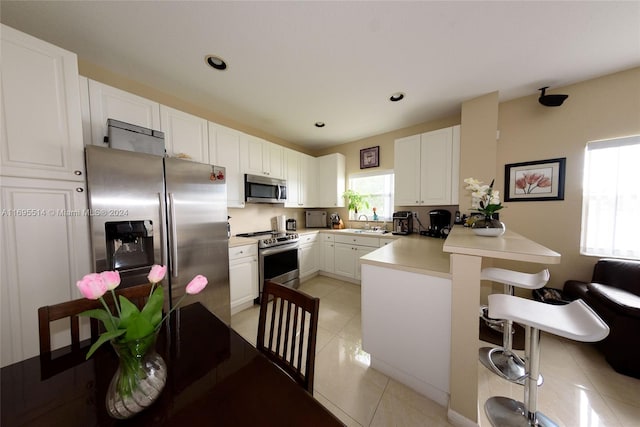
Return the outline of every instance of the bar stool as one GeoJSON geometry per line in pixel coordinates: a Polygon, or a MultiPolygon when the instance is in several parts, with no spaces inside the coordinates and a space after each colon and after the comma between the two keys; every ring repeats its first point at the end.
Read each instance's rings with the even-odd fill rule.
{"type": "MultiPolygon", "coordinates": [[[[503,342],[502,347],[483,347],[479,349],[479,359],[483,365],[503,378],[515,383],[523,385],[525,380],[525,362],[512,350],[513,332],[513,328],[511,320],[503,319],[503,342]]],[[[549,270],[545,269],[535,274],[525,273],[499,268],[486,268],[481,271],[481,280],[487,280],[502,283],[504,284],[504,294],[514,296],[514,286],[533,290],[545,286],[550,277],[549,270]]],[[[543,379],[540,375],[538,385],[542,385],[543,379]]]]}
{"type": "Polygon", "coordinates": [[[489,301],[489,316],[505,319],[525,325],[525,353],[526,377],[524,387],[524,403],[505,397],[490,397],[485,404],[485,411],[489,420],[494,427],[503,426],[558,426],[544,414],[537,411],[537,401],[540,346],[539,348],[540,330],[577,341],[594,342],[604,339],[609,333],[609,328],[599,316],[582,300],[576,300],[566,305],[551,305],[523,298],[502,294],[493,294],[488,297],[489,301]]]}

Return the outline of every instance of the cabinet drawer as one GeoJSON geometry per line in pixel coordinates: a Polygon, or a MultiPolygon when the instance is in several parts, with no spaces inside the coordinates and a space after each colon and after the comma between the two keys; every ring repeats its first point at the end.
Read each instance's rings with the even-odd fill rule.
{"type": "Polygon", "coordinates": [[[365,246],[378,247],[379,245],[379,238],[375,237],[367,237],[348,235],[335,235],[335,243],[341,243],[357,245],[365,246]]]}
{"type": "Polygon", "coordinates": [[[258,251],[257,244],[252,244],[250,245],[245,245],[229,248],[229,260],[232,260],[244,257],[257,255],[258,251]]]}
{"type": "Polygon", "coordinates": [[[318,233],[312,233],[308,234],[304,234],[299,236],[299,244],[301,245],[308,244],[312,243],[316,241],[318,236],[318,233]]]}
{"type": "Polygon", "coordinates": [[[319,235],[321,240],[324,241],[334,242],[334,234],[328,233],[320,233],[319,235]]]}

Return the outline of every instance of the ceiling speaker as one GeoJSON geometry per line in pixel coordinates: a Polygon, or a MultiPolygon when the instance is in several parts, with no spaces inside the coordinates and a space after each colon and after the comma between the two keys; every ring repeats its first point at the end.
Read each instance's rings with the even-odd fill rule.
{"type": "Polygon", "coordinates": [[[539,103],[545,106],[550,107],[556,107],[562,105],[565,99],[568,98],[568,95],[558,94],[548,95],[544,93],[548,87],[544,87],[539,89],[541,92],[539,99],[539,103]]]}

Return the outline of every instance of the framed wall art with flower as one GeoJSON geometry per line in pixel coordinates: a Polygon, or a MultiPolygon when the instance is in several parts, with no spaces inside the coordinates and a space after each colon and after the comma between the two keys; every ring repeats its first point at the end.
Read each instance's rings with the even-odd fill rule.
{"type": "Polygon", "coordinates": [[[564,200],[564,187],[566,158],[551,159],[509,164],[505,164],[505,183],[504,200],[512,202],[519,201],[535,201],[564,200]]]}

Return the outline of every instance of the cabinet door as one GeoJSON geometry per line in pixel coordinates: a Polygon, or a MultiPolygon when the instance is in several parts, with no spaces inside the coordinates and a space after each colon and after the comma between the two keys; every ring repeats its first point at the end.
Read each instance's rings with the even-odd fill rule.
{"type": "MultiPolygon", "coordinates": [[[[67,301],[81,297],[75,286],[75,282],[91,271],[88,216],[85,186],[81,183],[69,181],[16,178],[2,178],[0,185],[0,202],[2,207],[0,272],[1,276],[1,298],[2,366],[39,354],[39,338],[37,311],[39,307],[67,301]]],[[[52,345],[56,348],[69,344],[68,322],[61,321],[52,323],[52,345]]]]}
{"type": "Polygon", "coordinates": [[[265,141],[263,143],[263,155],[264,169],[267,175],[274,178],[284,178],[284,147],[265,141]]]}
{"type": "Polygon", "coordinates": [[[242,134],[241,139],[241,151],[243,170],[245,174],[266,175],[263,165],[263,140],[246,134],[242,134]]]}
{"type": "Polygon", "coordinates": [[[290,149],[284,149],[285,169],[285,178],[287,182],[287,199],[285,203],[285,207],[293,207],[297,208],[302,206],[300,190],[301,184],[300,163],[301,153],[290,149]]]}
{"type": "Polygon", "coordinates": [[[299,254],[300,276],[305,277],[311,275],[315,273],[319,270],[319,246],[316,241],[315,243],[301,245],[299,248],[299,254]]]}
{"type": "Polygon", "coordinates": [[[2,68],[0,72],[2,112],[0,126],[0,168],[2,175],[84,181],[84,163],[77,55],[3,25],[1,34],[2,68]]]}
{"type": "Polygon", "coordinates": [[[300,158],[300,171],[301,183],[299,190],[301,194],[300,198],[302,207],[318,207],[318,192],[317,190],[321,184],[318,175],[319,171],[317,165],[316,159],[314,157],[301,153],[300,158]]]}
{"type": "Polygon", "coordinates": [[[420,135],[414,135],[396,140],[394,146],[394,186],[395,190],[394,195],[394,204],[403,206],[420,205],[420,179],[421,161],[420,154],[421,140],[420,135]]]}
{"type": "Polygon", "coordinates": [[[160,130],[160,107],[158,103],[113,87],[89,79],[89,98],[92,133],[92,141],[94,145],[106,146],[104,139],[107,134],[107,119],[111,118],[132,124],[156,130],[160,130]]]}
{"type": "Polygon", "coordinates": [[[425,133],[421,135],[421,153],[420,157],[421,161],[420,184],[420,204],[425,205],[447,205],[451,203],[452,149],[452,127],[447,128],[425,133]]]}
{"type": "Polygon", "coordinates": [[[335,274],[353,278],[355,277],[355,251],[353,245],[335,243],[334,252],[335,256],[334,258],[335,274]]]}
{"type": "Polygon", "coordinates": [[[322,257],[320,269],[324,271],[331,273],[335,273],[335,260],[334,255],[335,251],[334,246],[334,242],[330,241],[322,241],[322,257]]]}
{"type": "Polygon", "coordinates": [[[231,313],[232,315],[236,313],[241,305],[246,304],[251,304],[258,295],[258,268],[257,257],[253,256],[236,259],[229,261],[230,299],[231,313]]]}
{"type": "Polygon", "coordinates": [[[208,124],[207,120],[166,106],[160,105],[161,122],[161,129],[165,134],[165,144],[167,155],[174,157],[182,157],[191,160],[203,163],[209,163],[208,144],[208,124]]]}
{"type": "Polygon", "coordinates": [[[322,174],[322,184],[318,188],[318,206],[331,208],[336,207],[344,207],[344,197],[342,197],[345,190],[345,158],[343,154],[336,153],[316,158],[317,167],[322,174]]]}
{"type": "Polygon", "coordinates": [[[227,197],[228,207],[241,208],[245,207],[244,194],[244,175],[241,169],[240,138],[242,133],[233,129],[229,128],[209,122],[209,163],[225,167],[226,171],[227,197]]]}

